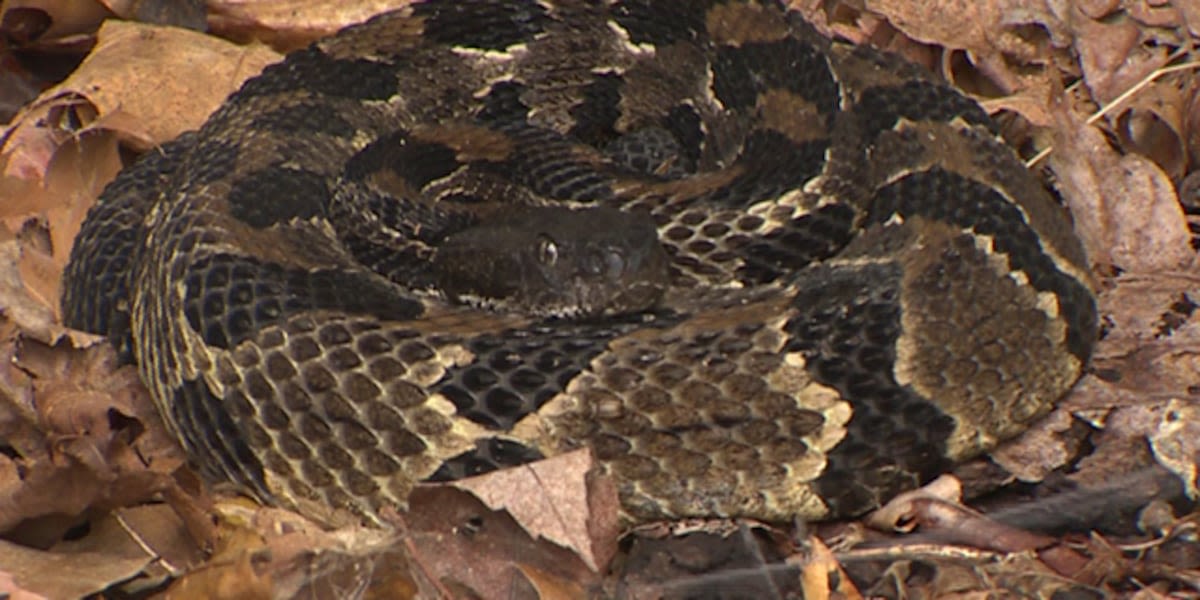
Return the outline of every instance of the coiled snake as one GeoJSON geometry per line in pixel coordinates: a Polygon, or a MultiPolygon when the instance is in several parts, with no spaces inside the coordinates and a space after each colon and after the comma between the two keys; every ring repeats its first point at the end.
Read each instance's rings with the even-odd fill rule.
{"type": "Polygon", "coordinates": [[[1089,358],[1098,325],[1086,259],[1066,215],[998,137],[981,107],[918,68],[881,52],[831,43],[769,0],[430,0],[379,16],[299,51],[249,81],[202,125],[122,172],[88,216],[65,276],[64,313],[72,326],[107,334],[139,369],[167,423],[208,477],[234,483],[264,501],[378,520],[385,506],[402,506],[416,481],[459,476],[587,445],[617,484],[631,519],[718,515],[780,520],[856,515],[1023,430],[1070,387],[1089,358]]]}

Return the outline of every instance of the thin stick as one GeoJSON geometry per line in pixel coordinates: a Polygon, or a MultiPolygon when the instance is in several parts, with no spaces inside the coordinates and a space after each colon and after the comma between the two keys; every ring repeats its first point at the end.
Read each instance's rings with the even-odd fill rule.
{"type": "MultiPolygon", "coordinates": [[[[1089,117],[1084,123],[1089,125],[1093,124],[1113,110],[1119,105],[1144,89],[1164,75],[1180,71],[1200,68],[1200,61],[1192,61],[1174,65],[1161,67],[1152,72],[1111,101],[1107,103],[1089,117]]],[[[1053,151],[1053,146],[1048,146],[1025,162],[1026,167],[1031,168],[1047,156],[1053,151]]],[[[1168,61],[1177,58],[1184,49],[1181,49],[1168,58],[1168,61]]]]}

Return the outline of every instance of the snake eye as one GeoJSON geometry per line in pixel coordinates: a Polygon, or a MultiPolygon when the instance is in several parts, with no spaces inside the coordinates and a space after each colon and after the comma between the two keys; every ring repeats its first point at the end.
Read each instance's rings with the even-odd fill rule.
{"type": "Polygon", "coordinates": [[[626,262],[624,256],[618,251],[614,249],[609,249],[605,254],[605,264],[607,271],[607,275],[611,278],[615,279],[619,278],[626,268],[626,262]]]}
{"type": "Polygon", "coordinates": [[[537,257],[540,262],[548,266],[554,266],[558,259],[559,253],[557,245],[554,240],[545,235],[541,235],[538,240],[537,257]]]}

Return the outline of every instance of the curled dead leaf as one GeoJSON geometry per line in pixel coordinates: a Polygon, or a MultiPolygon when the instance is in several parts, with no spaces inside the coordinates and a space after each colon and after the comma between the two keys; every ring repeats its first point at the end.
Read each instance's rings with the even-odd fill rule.
{"type": "Polygon", "coordinates": [[[69,78],[46,91],[14,118],[0,148],[0,162],[6,162],[5,174],[27,179],[41,179],[54,148],[84,129],[101,128],[116,130],[122,141],[142,151],[169,140],[190,129],[195,129],[240,83],[281,57],[263,46],[239,46],[217,38],[182,29],[111,20],[101,26],[95,48],[69,78]],[[68,110],[76,115],[64,121],[53,117],[68,110]]]}
{"type": "Polygon", "coordinates": [[[1112,148],[1099,130],[1060,107],[1056,114],[1055,150],[1050,156],[1051,165],[1058,176],[1059,188],[1075,220],[1076,229],[1094,263],[1117,266],[1126,271],[1147,272],[1179,269],[1191,264],[1195,256],[1190,246],[1190,236],[1185,218],[1170,180],[1157,165],[1138,155],[1121,156],[1112,148]]]}
{"type": "Polygon", "coordinates": [[[1131,98],[1127,107],[1116,116],[1115,127],[1123,146],[1146,157],[1161,168],[1172,181],[1183,177],[1188,159],[1186,144],[1184,138],[1184,115],[1186,99],[1179,80],[1160,80],[1152,83],[1145,89],[1131,98]]]}
{"type": "Polygon", "coordinates": [[[27,338],[4,343],[0,355],[0,436],[13,452],[0,458],[0,467],[6,474],[0,494],[0,531],[27,519],[55,514],[76,515],[91,507],[101,509],[130,505],[149,498],[174,484],[170,474],[182,464],[183,458],[159,421],[149,397],[132,367],[117,367],[114,351],[103,344],[79,350],[65,342],[53,347],[27,338]]]}

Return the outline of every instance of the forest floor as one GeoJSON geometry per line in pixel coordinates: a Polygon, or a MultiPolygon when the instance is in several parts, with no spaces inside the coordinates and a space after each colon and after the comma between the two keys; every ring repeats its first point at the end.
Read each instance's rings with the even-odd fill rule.
{"type": "Polygon", "coordinates": [[[999,123],[1003,134],[1069,209],[1088,252],[1098,287],[1103,334],[1089,370],[1057,410],[1024,435],[862,521],[801,527],[723,520],[664,523],[621,531],[610,483],[588,476],[592,460],[585,451],[453,484],[421,488],[393,531],[351,528],[328,531],[287,511],[265,508],[201,484],[162,425],[133,367],[117,367],[112,349],[100,339],[61,327],[58,312],[59,278],[80,223],[104,185],[134,157],[199,125],[240,83],[294,48],[405,1],[399,0],[211,0],[205,2],[4,0],[0,7],[0,183],[0,596],[16,599],[83,597],[629,597],[1067,597],[1200,598],[1200,522],[1194,509],[1200,422],[1200,280],[1196,251],[1200,218],[1200,3],[1193,0],[795,0],[790,3],[828,36],[895,51],[941,75],[976,98],[999,123]]]}

